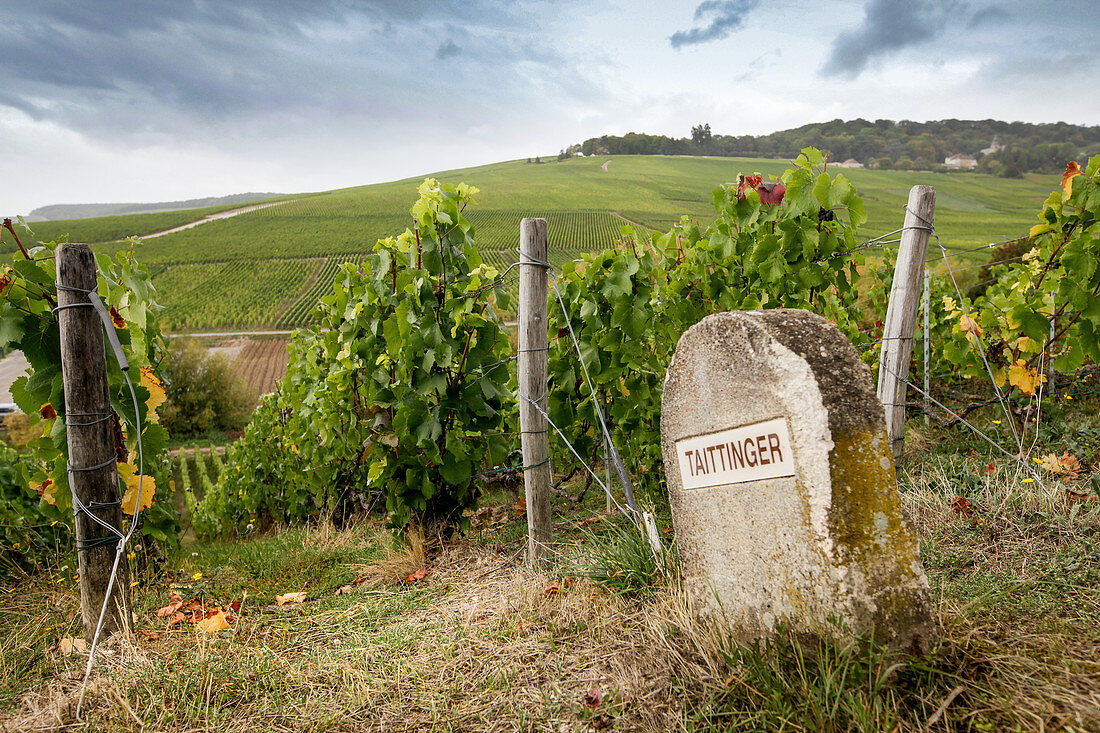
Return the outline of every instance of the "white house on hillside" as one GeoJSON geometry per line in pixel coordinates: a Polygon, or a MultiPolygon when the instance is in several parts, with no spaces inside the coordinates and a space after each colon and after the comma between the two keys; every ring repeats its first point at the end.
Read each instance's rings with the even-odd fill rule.
{"type": "Polygon", "coordinates": [[[978,163],[977,159],[972,156],[964,154],[955,154],[944,159],[944,166],[951,168],[972,168],[976,167],[978,163]]]}

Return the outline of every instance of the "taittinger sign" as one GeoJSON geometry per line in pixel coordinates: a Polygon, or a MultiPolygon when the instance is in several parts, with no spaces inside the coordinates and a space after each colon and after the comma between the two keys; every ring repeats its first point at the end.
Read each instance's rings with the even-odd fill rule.
{"type": "Polygon", "coordinates": [[[795,467],[786,418],[775,419],[706,435],[688,438],[675,442],[683,489],[694,489],[795,475],[795,467]]]}

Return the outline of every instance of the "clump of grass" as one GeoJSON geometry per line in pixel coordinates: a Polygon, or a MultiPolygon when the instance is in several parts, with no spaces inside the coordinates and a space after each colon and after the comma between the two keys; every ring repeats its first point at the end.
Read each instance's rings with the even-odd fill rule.
{"type": "Polygon", "coordinates": [[[899,656],[868,641],[849,638],[829,630],[816,637],[797,636],[781,628],[773,638],[745,645],[732,643],[722,651],[731,670],[716,705],[728,722],[730,730],[756,730],[869,731],[899,730],[903,723],[929,717],[919,696],[907,695],[898,679],[907,667],[899,656]],[[905,710],[910,704],[917,710],[905,710]]]}
{"type": "Polygon", "coordinates": [[[398,583],[418,571],[427,567],[430,545],[438,545],[438,538],[432,538],[432,543],[426,537],[422,528],[414,525],[407,530],[403,538],[397,538],[386,530],[379,530],[376,534],[376,543],[384,549],[383,554],[359,571],[359,575],[372,584],[387,584],[398,583]]]}
{"type": "Polygon", "coordinates": [[[578,574],[589,579],[598,586],[616,595],[631,595],[650,591],[659,586],[674,564],[673,553],[666,549],[660,557],[656,557],[641,529],[624,517],[616,516],[601,523],[601,531],[583,530],[587,551],[582,558],[577,569],[578,574]]]}

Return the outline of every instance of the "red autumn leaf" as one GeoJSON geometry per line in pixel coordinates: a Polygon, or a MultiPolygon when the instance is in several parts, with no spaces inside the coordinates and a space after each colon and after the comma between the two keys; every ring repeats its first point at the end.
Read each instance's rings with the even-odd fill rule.
{"type": "Polygon", "coordinates": [[[514,508],[516,517],[526,515],[526,502],[525,498],[521,498],[520,500],[515,503],[514,508]]]}
{"type": "Polygon", "coordinates": [[[144,638],[149,641],[157,641],[161,639],[161,635],[155,632],[144,630],[138,630],[138,634],[144,638]]]}
{"type": "Polygon", "coordinates": [[[1064,189],[1070,181],[1075,177],[1082,174],[1082,171],[1079,165],[1076,161],[1070,161],[1067,166],[1061,180],[1061,185],[1064,189]]]}
{"type": "Polygon", "coordinates": [[[39,412],[40,416],[44,419],[53,419],[57,417],[57,413],[51,403],[45,403],[40,407],[39,412]]]}
{"type": "Polygon", "coordinates": [[[543,594],[544,597],[552,597],[558,594],[562,589],[560,583],[556,582],[549,586],[544,589],[543,594]]]}
{"type": "Polygon", "coordinates": [[[602,692],[597,688],[592,688],[587,691],[583,697],[583,702],[588,706],[594,708],[598,707],[602,701],[602,692]]]}
{"type": "Polygon", "coordinates": [[[763,204],[778,205],[782,203],[786,190],[785,186],[778,180],[773,182],[764,182],[759,184],[756,188],[763,204]]]}
{"type": "Polygon", "coordinates": [[[242,603],[241,601],[234,601],[229,604],[228,608],[234,612],[239,612],[241,607],[242,603]]]}
{"type": "Polygon", "coordinates": [[[168,620],[167,625],[169,627],[187,620],[187,616],[182,613],[183,612],[178,612],[173,613],[170,619],[168,620]]]}
{"type": "Polygon", "coordinates": [[[983,473],[988,476],[993,475],[996,471],[996,466],[994,462],[990,461],[988,465],[985,468],[983,473]]]}
{"type": "Polygon", "coordinates": [[[126,321],[122,317],[118,311],[113,307],[110,309],[110,313],[114,326],[119,329],[126,329],[126,321]]]}
{"type": "Polygon", "coordinates": [[[430,573],[425,569],[421,568],[412,574],[406,577],[405,581],[407,584],[411,584],[423,579],[430,573]]]}
{"type": "Polygon", "coordinates": [[[757,188],[760,184],[762,180],[762,177],[758,175],[751,175],[749,176],[739,175],[737,190],[737,197],[739,201],[743,201],[746,198],[744,192],[746,187],[757,188]]]}

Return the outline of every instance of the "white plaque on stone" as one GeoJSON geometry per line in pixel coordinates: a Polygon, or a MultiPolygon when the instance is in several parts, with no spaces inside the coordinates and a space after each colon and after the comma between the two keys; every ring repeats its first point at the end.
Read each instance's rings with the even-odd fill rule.
{"type": "Polygon", "coordinates": [[[683,439],[676,442],[676,450],[679,461],[681,481],[684,489],[698,489],[795,475],[794,460],[786,418],[776,418],[772,420],[710,434],[683,439]]]}

